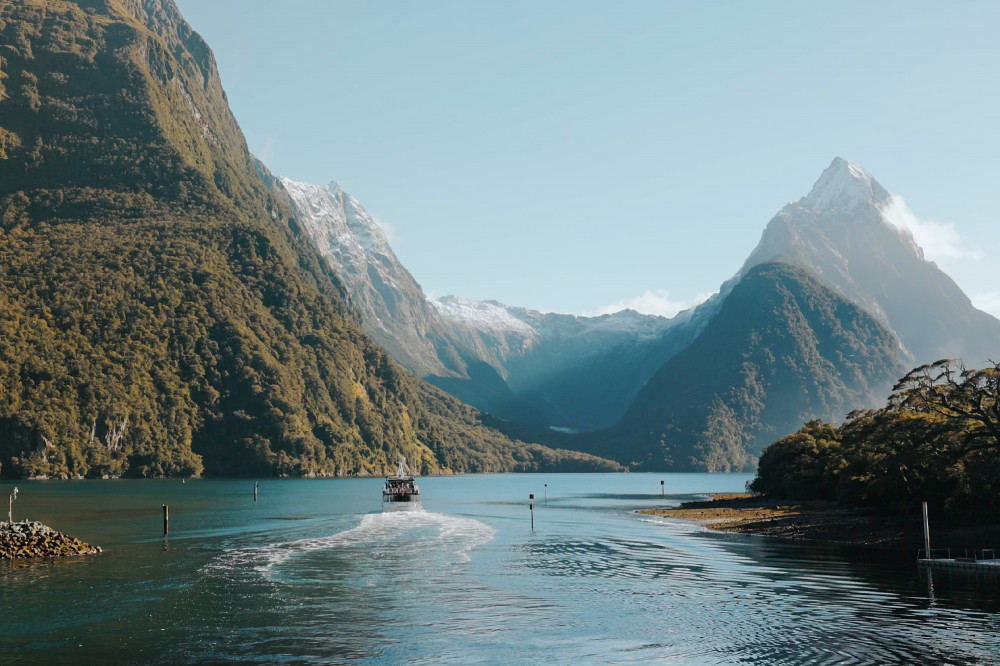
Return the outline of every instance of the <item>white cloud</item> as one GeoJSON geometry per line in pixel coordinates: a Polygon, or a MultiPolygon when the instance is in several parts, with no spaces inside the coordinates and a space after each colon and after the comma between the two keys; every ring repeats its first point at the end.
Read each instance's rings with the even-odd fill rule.
{"type": "Polygon", "coordinates": [[[973,296],[971,299],[974,306],[978,309],[988,313],[1000,319],[1000,292],[985,292],[973,296]]]}
{"type": "Polygon", "coordinates": [[[597,316],[615,313],[627,309],[631,309],[644,314],[657,315],[665,317],[672,317],[682,311],[690,308],[707,300],[711,294],[701,294],[690,300],[673,300],[667,290],[649,290],[644,293],[627,301],[620,301],[600,308],[586,316],[597,316]]]}
{"type": "Polygon", "coordinates": [[[395,248],[396,247],[403,244],[403,239],[398,231],[396,227],[380,219],[373,216],[372,219],[381,231],[391,246],[395,248]]]}
{"type": "Polygon", "coordinates": [[[258,159],[266,165],[270,163],[274,155],[276,146],[276,138],[270,135],[266,137],[263,148],[257,153],[258,159]]]}
{"type": "Polygon", "coordinates": [[[925,258],[931,261],[944,261],[966,259],[978,260],[983,258],[982,252],[967,248],[952,223],[942,223],[920,219],[910,211],[902,197],[893,196],[890,204],[881,211],[887,221],[898,228],[909,231],[917,244],[923,249],[925,258]]]}

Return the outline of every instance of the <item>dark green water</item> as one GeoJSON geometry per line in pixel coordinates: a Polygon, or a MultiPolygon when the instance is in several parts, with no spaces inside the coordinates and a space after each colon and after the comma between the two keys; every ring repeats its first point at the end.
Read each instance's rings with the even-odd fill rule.
{"type": "Polygon", "coordinates": [[[501,475],[421,479],[423,510],[381,512],[379,480],[265,480],[255,505],[252,481],[174,481],[21,482],[14,519],[33,518],[106,549],[101,556],[28,563],[0,562],[3,622],[0,626],[0,663],[425,663],[718,663],[722,664],[893,663],[995,663],[1000,657],[1000,588],[995,578],[918,571],[911,558],[706,533],[694,526],[636,515],[633,510],[678,501],[696,493],[742,490],[746,475],[501,475]],[[161,504],[170,504],[170,536],[163,538],[161,504]],[[529,527],[528,493],[535,493],[535,531],[529,527]],[[666,479],[667,501],[660,499],[659,479],[666,479]]]}

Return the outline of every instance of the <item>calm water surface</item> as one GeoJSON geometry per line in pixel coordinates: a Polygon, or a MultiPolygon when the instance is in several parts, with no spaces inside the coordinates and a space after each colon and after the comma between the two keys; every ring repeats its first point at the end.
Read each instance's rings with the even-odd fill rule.
{"type": "Polygon", "coordinates": [[[700,493],[743,490],[747,475],[492,475],[421,479],[423,510],[381,512],[379,479],[262,481],[259,501],[254,504],[252,480],[21,482],[14,518],[34,518],[105,548],[101,556],[34,563],[0,563],[0,663],[333,663],[355,661],[382,663],[629,663],[788,664],[823,663],[994,663],[1000,660],[1000,587],[994,578],[917,571],[911,558],[784,544],[761,538],[711,534],[692,525],[637,515],[635,509],[677,503],[700,493]],[[170,536],[162,537],[162,504],[170,504],[170,536]],[[531,530],[527,495],[535,493],[535,530],[531,530]],[[660,480],[665,480],[666,500],[660,497],[660,480]]]}

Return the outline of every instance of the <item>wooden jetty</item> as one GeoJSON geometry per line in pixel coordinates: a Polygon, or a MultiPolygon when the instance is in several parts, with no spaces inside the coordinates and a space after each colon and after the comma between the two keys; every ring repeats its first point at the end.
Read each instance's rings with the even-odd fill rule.
{"type": "Polygon", "coordinates": [[[917,553],[917,566],[947,569],[960,569],[1000,575],[1000,559],[996,558],[995,552],[991,549],[970,551],[953,552],[949,549],[937,549],[929,551],[922,549],[917,553]]]}

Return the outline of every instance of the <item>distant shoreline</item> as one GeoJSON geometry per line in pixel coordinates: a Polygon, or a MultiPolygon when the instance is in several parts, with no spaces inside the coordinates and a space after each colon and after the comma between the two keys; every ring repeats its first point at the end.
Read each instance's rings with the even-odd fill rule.
{"type": "MultiPolygon", "coordinates": [[[[712,500],[684,502],[678,507],[639,510],[639,513],[698,523],[713,531],[766,536],[784,540],[858,546],[869,548],[916,551],[923,547],[922,522],[920,515],[883,514],[864,509],[843,507],[831,502],[802,502],[791,500],[778,500],[746,494],[711,494],[712,500]]],[[[933,548],[973,549],[1000,548],[1000,524],[980,526],[954,526],[931,518],[931,539],[933,548]]]]}

